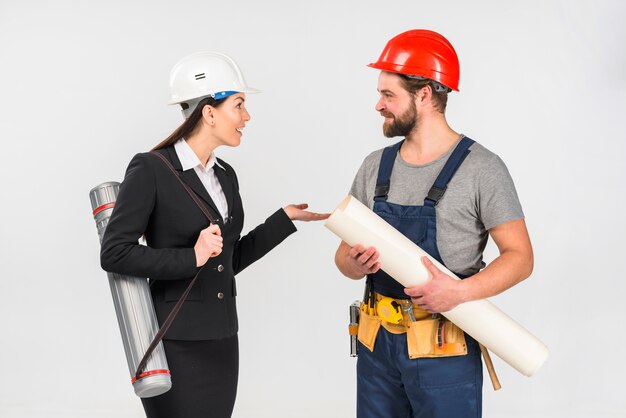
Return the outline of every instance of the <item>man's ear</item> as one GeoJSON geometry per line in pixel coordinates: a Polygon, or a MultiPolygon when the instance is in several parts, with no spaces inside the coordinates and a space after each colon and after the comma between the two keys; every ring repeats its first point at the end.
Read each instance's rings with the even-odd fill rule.
{"type": "Polygon", "coordinates": [[[427,103],[432,97],[432,89],[430,85],[426,85],[417,91],[416,96],[418,103],[427,103]]]}
{"type": "Polygon", "coordinates": [[[431,85],[426,85],[418,90],[415,94],[415,102],[416,108],[423,108],[423,106],[429,104],[432,100],[432,95],[433,93],[431,85]]]}

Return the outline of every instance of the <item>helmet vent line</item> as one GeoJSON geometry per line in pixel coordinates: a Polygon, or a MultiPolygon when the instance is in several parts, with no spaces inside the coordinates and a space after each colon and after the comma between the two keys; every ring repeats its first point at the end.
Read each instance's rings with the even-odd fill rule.
{"type": "Polygon", "coordinates": [[[198,80],[205,79],[206,77],[205,73],[195,74],[195,79],[198,80]]]}

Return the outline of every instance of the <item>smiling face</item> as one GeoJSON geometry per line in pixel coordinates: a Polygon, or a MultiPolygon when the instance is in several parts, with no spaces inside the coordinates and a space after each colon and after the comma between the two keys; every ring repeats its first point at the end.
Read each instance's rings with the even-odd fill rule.
{"type": "Polygon", "coordinates": [[[395,74],[382,71],[379,77],[378,84],[378,89],[380,96],[375,108],[384,117],[383,132],[386,137],[407,136],[415,129],[418,119],[417,111],[414,97],[402,86],[400,78],[395,74]]]}
{"type": "Polygon", "coordinates": [[[216,108],[212,109],[214,124],[213,134],[219,145],[225,145],[235,147],[240,144],[246,122],[252,119],[245,106],[245,93],[237,93],[228,97],[223,104],[216,108]]]}

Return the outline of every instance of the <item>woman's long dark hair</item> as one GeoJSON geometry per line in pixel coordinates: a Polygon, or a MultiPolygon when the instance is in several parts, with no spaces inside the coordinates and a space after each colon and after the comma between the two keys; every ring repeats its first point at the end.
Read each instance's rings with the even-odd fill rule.
{"type": "MultiPolygon", "coordinates": [[[[202,116],[202,110],[206,104],[216,108],[223,104],[226,98],[216,100],[212,97],[209,96],[202,99],[188,118],[174,131],[165,139],[153,148],[152,151],[165,148],[174,144],[179,140],[188,136],[195,130],[202,116]]],[[[184,109],[188,108],[188,103],[182,103],[181,105],[184,109]]]]}

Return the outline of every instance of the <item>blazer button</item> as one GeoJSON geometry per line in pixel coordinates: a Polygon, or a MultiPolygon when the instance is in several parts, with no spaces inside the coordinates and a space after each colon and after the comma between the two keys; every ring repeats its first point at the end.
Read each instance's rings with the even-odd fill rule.
{"type": "Polygon", "coordinates": [[[221,271],[222,273],[224,269],[223,265],[220,264],[219,266],[218,264],[217,271],[221,273],[221,271]]]}
{"type": "Polygon", "coordinates": [[[223,292],[219,292],[217,295],[217,298],[221,300],[222,299],[224,298],[224,294],[223,292]]]}

